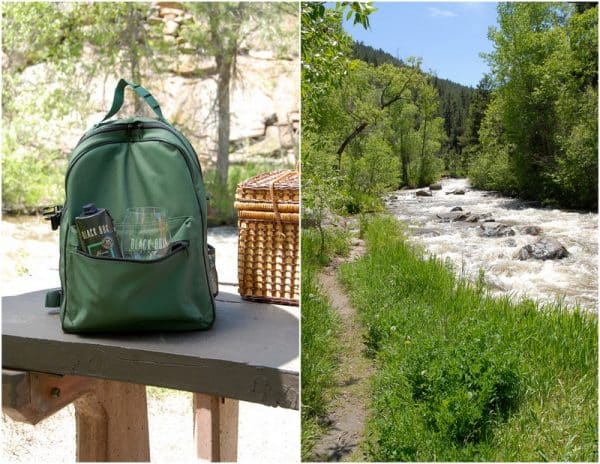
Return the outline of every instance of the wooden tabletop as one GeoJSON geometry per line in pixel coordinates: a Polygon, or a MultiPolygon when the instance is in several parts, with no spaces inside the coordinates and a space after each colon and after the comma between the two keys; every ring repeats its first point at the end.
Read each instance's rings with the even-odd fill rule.
{"type": "Polygon", "coordinates": [[[222,287],[217,300],[216,320],[212,330],[199,332],[108,335],[96,336],[67,334],[62,331],[58,314],[50,315],[44,307],[45,290],[2,298],[2,368],[61,374],[82,375],[209,394],[285,408],[298,409],[299,385],[299,307],[253,303],[241,300],[234,287],[222,287]]]}

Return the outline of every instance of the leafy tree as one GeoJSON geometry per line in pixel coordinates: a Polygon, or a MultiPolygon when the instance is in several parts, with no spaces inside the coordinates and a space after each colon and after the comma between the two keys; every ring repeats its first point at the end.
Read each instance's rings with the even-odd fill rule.
{"type": "Polygon", "coordinates": [[[572,60],[569,67],[571,79],[566,80],[556,103],[559,120],[556,138],[560,151],[557,156],[557,164],[556,171],[550,175],[559,192],[564,203],[596,209],[598,190],[598,20],[597,7],[584,9],[580,14],[575,14],[569,18],[567,29],[572,60]]]}
{"type": "Polygon", "coordinates": [[[301,7],[301,36],[302,78],[301,82],[302,102],[302,180],[304,212],[310,214],[318,225],[329,208],[341,210],[348,201],[348,193],[343,188],[345,176],[337,170],[331,155],[334,151],[336,142],[350,122],[351,116],[339,101],[339,88],[344,85],[350,65],[351,38],[342,29],[342,20],[344,13],[348,19],[354,15],[354,23],[369,27],[368,16],[373,10],[369,3],[347,2],[339,3],[328,9],[323,2],[302,2],[301,7]]]}
{"type": "Polygon", "coordinates": [[[60,177],[65,167],[67,154],[61,146],[61,138],[55,134],[67,132],[72,127],[80,127],[81,121],[91,114],[89,102],[89,85],[93,77],[106,76],[118,69],[124,75],[139,76],[142,69],[158,65],[160,61],[151,59],[153,50],[162,39],[162,32],[142,21],[150,14],[150,3],[13,3],[3,4],[2,29],[2,49],[4,57],[2,98],[4,131],[2,144],[4,165],[10,167],[3,179],[4,207],[19,209],[61,201],[60,177]],[[11,178],[19,172],[39,172],[35,186],[24,184],[20,178],[11,178]]]}
{"type": "Polygon", "coordinates": [[[470,163],[475,158],[481,154],[480,131],[481,126],[492,95],[492,81],[489,75],[485,75],[480,81],[471,98],[468,112],[465,123],[465,129],[463,134],[460,138],[460,143],[463,148],[460,158],[460,165],[457,170],[464,174],[468,173],[470,163]]]}
{"type": "Polygon", "coordinates": [[[490,101],[492,89],[492,81],[489,75],[485,75],[480,81],[471,98],[470,104],[465,126],[465,130],[462,142],[462,144],[466,146],[479,144],[479,132],[481,124],[490,101]]]}
{"type": "Polygon", "coordinates": [[[349,38],[341,28],[342,16],[338,8],[326,8],[321,4],[305,4],[303,8],[302,50],[303,60],[302,82],[303,98],[303,152],[302,157],[303,203],[317,221],[327,209],[349,214],[380,209],[380,194],[402,185],[424,185],[436,179],[440,171],[440,148],[444,140],[443,121],[439,116],[439,94],[419,67],[420,61],[413,59],[399,65],[397,61],[387,60],[377,65],[360,60],[349,60],[349,38]]]}
{"type": "MultiPolygon", "coordinates": [[[[350,130],[341,142],[336,151],[338,168],[340,168],[342,156],[346,147],[388,108],[395,104],[399,104],[404,100],[409,99],[411,90],[417,81],[420,75],[419,62],[415,61],[413,66],[405,68],[406,72],[402,72],[392,65],[386,63],[376,68],[372,74],[371,83],[371,88],[374,93],[370,99],[371,106],[366,107],[363,105],[356,105],[356,110],[353,111],[353,117],[356,121],[351,131],[350,130]]],[[[359,87],[357,90],[360,95],[365,95],[364,89],[359,87]]]]}
{"type": "MultiPolygon", "coordinates": [[[[463,149],[468,146],[464,137],[467,124],[467,115],[469,110],[471,97],[474,92],[472,88],[461,85],[446,79],[433,75],[429,81],[437,90],[439,94],[439,107],[437,115],[444,118],[444,129],[446,136],[442,142],[441,153],[446,161],[446,169],[451,172],[464,173],[464,167],[459,165],[463,149]]],[[[380,49],[376,49],[361,42],[353,42],[353,57],[377,66],[386,63],[402,68],[410,65],[380,49]]]]}
{"type": "Polygon", "coordinates": [[[415,128],[415,122],[417,118],[418,108],[415,102],[410,101],[405,104],[394,106],[390,111],[390,134],[389,139],[394,151],[397,155],[399,159],[401,168],[401,185],[416,185],[416,179],[409,177],[409,166],[414,163],[414,155],[418,150],[418,134],[415,128]]]}
{"type": "Polygon", "coordinates": [[[429,132],[431,124],[437,109],[437,93],[434,88],[425,85],[420,92],[417,102],[419,108],[420,130],[420,139],[421,137],[418,176],[418,185],[424,185],[432,180],[428,178],[428,174],[431,170],[429,166],[430,154],[430,149],[428,146],[429,132]]]}
{"type": "Polygon", "coordinates": [[[490,153],[497,151],[503,155],[497,159],[506,160],[513,174],[500,176],[506,178],[506,184],[500,183],[500,190],[512,190],[524,197],[594,209],[597,204],[597,7],[575,9],[573,5],[562,3],[503,3],[498,6],[498,29],[491,29],[489,35],[495,44],[495,50],[487,56],[492,72],[494,92],[493,97],[494,105],[490,104],[481,127],[486,126],[486,134],[479,134],[482,145],[481,155],[471,163],[479,177],[490,153]],[[500,140],[487,136],[493,133],[501,136],[500,140]],[[498,140],[504,141],[500,146],[498,140]]]}
{"type": "Polygon", "coordinates": [[[242,46],[251,35],[259,33],[267,34],[274,38],[280,31],[278,27],[282,20],[283,15],[296,14],[296,9],[292,3],[236,2],[219,2],[213,3],[191,2],[184,5],[194,16],[194,21],[183,25],[181,36],[189,42],[195,45],[196,53],[214,57],[216,65],[218,138],[217,159],[217,168],[219,184],[226,188],[229,165],[230,103],[231,86],[237,72],[236,59],[242,46]]]}
{"type": "Polygon", "coordinates": [[[512,165],[510,155],[513,149],[513,145],[508,140],[502,121],[503,107],[504,101],[499,98],[492,98],[487,108],[478,133],[482,149],[473,160],[469,167],[469,176],[474,186],[482,188],[501,191],[513,195],[518,193],[518,182],[515,171],[512,165]]]}

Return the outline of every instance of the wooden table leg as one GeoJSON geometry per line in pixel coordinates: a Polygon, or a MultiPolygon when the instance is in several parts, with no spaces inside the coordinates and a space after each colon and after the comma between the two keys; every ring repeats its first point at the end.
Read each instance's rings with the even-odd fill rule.
{"type": "Polygon", "coordinates": [[[198,393],[194,393],[193,399],[194,407],[194,436],[196,444],[198,458],[204,459],[213,462],[237,462],[238,430],[239,402],[232,399],[198,393]]]}
{"type": "Polygon", "coordinates": [[[144,385],[133,384],[78,376],[63,376],[41,373],[3,370],[3,410],[15,420],[35,424],[73,402],[75,406],[77,426],[77,461],[150,461],[146,392],[144,385]]]}
{"type": "Polygon", "coordinates": [[[94,390],[94,394],[81,397],[74,402],[76,411],[77,431],[77,460],[82,462],[99,461],[120,461],[137,462],[150,460],[146,390],[144,385],[104,380],[98,380],[94,390]]]}

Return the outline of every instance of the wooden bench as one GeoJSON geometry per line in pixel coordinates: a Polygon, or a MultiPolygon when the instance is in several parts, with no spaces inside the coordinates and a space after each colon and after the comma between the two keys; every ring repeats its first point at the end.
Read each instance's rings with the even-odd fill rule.
{"type": "Polygon", "coordinates": [[[233,287],[222,287],[217,300],[217,317],[213,329],[203,332],[83,336],[63,333],[58,315],[48,314],[44,307],[45,290],[2,298],[3,410],[13,419],[34,424],[73,402],[76,410],[77,461],[148,461],[150,457],[145,385],[150,385],[194,392],[194,433],[198,457],[214,461],[235,461],[237,457],[238,400],[298,410],[299,392],[299,310],[295,307],[252,303],[241,300],[233,287]]]}

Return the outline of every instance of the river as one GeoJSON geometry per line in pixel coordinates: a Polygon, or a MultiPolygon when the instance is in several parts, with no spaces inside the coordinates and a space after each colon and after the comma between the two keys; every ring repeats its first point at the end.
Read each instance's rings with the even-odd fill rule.
{"type": "Polygon", "coordinates": [[[471,279],[477,278],[481,269],[492,292],[496,294],[510,294],[516,297],[526,296],[541,302],[553,302],[560,298],[569,306],[579,305],[586,310],[597,312],[598,290],[598,214],[535,207],[530,203],[489,192],[471,189],[467,179],[443,179],[441,191],[433,191],[432,197],[416,197],[415,192],[420,189],[396,191],[385,198],[388,210],[407,224],[411,242],[421,245],[430,253],[451,261],[456,271],[471,279]],[[569,251],[569,256],[559,260],[529,260],[521,261],[514,258],[515,253],[526,244],[534,242],[538,237],[524,234],[519,229],[530,225],[541,226],[543,235],[557,239],[569,251]],[[491,214],[495,221],[510,226],[517,233],[511,237],[486,238],[478,234],[479,224],[463,222],[441,222],[436,215],[449,213],[452,208],[457,206],[473,214],[491,214]],[[465,195],[446,194],[457,189],[465,189],[465,195]]]}

